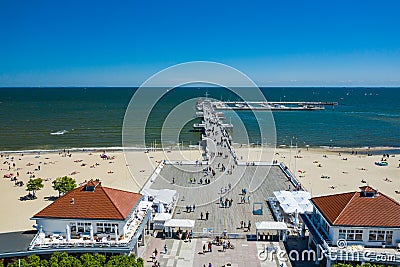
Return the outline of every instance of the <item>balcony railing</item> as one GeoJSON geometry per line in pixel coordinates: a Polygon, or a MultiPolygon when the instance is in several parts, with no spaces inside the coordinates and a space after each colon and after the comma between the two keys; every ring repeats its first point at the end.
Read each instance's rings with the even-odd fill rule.
{"type": "Polygon", "coordinates": [[[314,224],[309,215],[305,214],[300,215],[307,226],[310,232],[313,236],[317,246],[320,245],[323,251],[324,256],[329,259],[335,261],[355,261],[372,262],[383,263],[396,264],[400,264],[400,253],[394,248],[367,248],[360,244],[351,244],[345,247],[341,248],[334,245],[331,241],[326,239],[321,233],[319,228],[314,224]]]}
{"type": "Polygon", "coordinates": [[[124,251],[132,249],[136,242],[141,232],[146,226],[147,221],[150,219],[151,211],[147,211],[142,214],[138,213],[140,217],[135,218],[135,213],[128,222],[128,228],[125,234],[120,236],[119,240],[115,240],[104,238],[99,241],[86,237],[86,240],[82,237],[78,239],[76,238],[72,238],[68,241],[62,235],[54,234],[47,238],[44,233],[39,231],[30,243],[28,250],[57,250],[64,249],[73,251],[76,250],[110,250],[117,251],[122,250],[124,251]]]}

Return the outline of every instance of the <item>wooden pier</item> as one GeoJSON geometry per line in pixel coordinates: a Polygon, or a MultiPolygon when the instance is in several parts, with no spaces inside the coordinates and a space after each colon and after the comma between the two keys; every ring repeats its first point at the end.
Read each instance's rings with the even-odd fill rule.
{"type": "MultiPolygon", "coordinates": [[[[295,102],[291,101],[277,102],[271,102],[249,101],[212,101],[211,104],[215,110],[248,110],[285,111],[303,111],[324,110],[326,106],[330,106],[333,108],[338,105],[338,102],[295,102]]],[[[197,108],[200,112],[202,109],[202,101],[197,106],[197,108]]]]}
{"type": "Polygon", "coordinates": [[[194,234],[200,234],[205,231],[220,234],[225,230],[230,234],[244,237],[250,234],[255,234],[255,223],[263,221],[273,221],[273,216],[268,206],[267,199],[274,196],[273,191],[293,189],[293,185],[279,165],[270,163],[256,164],[241,162],[236,156],[230,142],[231,138],[226,130],[226,126],[217,115],[215,107],[211,101],[204,101],[201,108],[203,119],[203,123],[193,127],[203,127],[202,143],[204,150],[203,158],[195,163],[167,162],[158,174],[155,179],[152,179],[150,189],[163,189],[168,188],[178,191],[179,196],[173,217],[181,219],[192,219],[196,221],[194,230],[194,234]],[[252,226],[250,230],[240,227],[241,220],[247,224],[251,222],[252,226]],[[228,207],[221,203],[227,199],[232,200],[232,204],[228,207]],[[195,210],[191,212],[186,212],[186,206],[192,206],[195,205],[195,210]],[[209,219],[205,219],[207,213],[209,213],[209,219]],[[250,186],[256,181],[257,186],[250,186]],[[205,179],[211,181],[206,184],[205,179]],[[244,189],[247,194],[242,194],[244,189]],[[200,218],[203,213],[203,219],[200,218]]]}

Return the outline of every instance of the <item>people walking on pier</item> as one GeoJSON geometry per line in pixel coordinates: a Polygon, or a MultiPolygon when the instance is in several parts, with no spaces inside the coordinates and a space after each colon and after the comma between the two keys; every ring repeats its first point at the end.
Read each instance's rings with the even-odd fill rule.
{"type": "Polygon", "coordinates": [[[208,222],[209,216],[209,212],[208,211],[205,213],[205,217],[208,222]]]}
{"type": "Polygon", "coordinates": [[[201,212],[200,216],[200,220],[203,220],[203,212],[201,212]]]}
{"type": "Polygon", "coordinates": [[[251,225],[251,221],[249,219],[248,226],[248,231],[250,231],[251,225]]]}

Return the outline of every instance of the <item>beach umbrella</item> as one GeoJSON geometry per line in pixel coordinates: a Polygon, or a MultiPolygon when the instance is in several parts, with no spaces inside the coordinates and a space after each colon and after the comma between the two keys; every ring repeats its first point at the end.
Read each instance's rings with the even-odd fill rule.
{"type": "Polygon", "coordinates": [[[117,242],[119,237],[118,236],[118,226],[116,225],[114,226],[115,238],[116,243],[117,242]]]}
{"type": "Polygon", "coordinates": [[[67,223],[66,228],[66,241],[69,242],[70,242],[71,238],[71,234],[70,227],[67,223]]]}
{"type": "Polygon", "coordinates": [[[90,239],[93,243],[94,240],[93,227],[91,223],[90,228],[90,239]]]}

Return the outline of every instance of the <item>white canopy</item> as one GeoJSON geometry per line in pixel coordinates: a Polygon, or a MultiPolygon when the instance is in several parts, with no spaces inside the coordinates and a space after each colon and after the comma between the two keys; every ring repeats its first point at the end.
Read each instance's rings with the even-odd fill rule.
{"type": "Polygon", "coordinates": [[[157,213],[154,218],[153,221],[166,221],[171,219],[172,217],[172,215],[168,213],[157,213]]]}
{"type": "Polygon", "coordinates": [[[310,201],[311,197],[311,193],[310,193],[306,191],[287,191],[283,190],[281,191],[277,191],[273,192],[279,202],[281,207],[286,214],[291,213],[302,213],[306,212],[309,213],[313,211],[313,207],[310,201]]]}
{"type": "Polygon", "coordinates": [[[296,203],[294,204],[282,204],[280,205],[283,210],[286,214],[298,212],[296,213],[303,213],[303,211],[300,206],[296,203]]]}
{"type": "Polygon", "coordinates": [[[311,199],[311,193],[306,191],[293,191],[292,194],[293,197],[298,198],[311,199]]]}
{"type": "Polygon", "coordinates": [[[263,221],[261,222],[256,222],[256,229],[259,230],[284,230],[288,229],[286,223],[282,222],[270,221],[263,221]]]}
{"type": "Polygon", "coordinates": [[[292,193],[289,191],[282,190],[280,191],[274,191],[273,193],[278,200],[279,201],[281,202],[282,201],[287,198],[292,198],[292,193]]]}
{"type": "Polygon", "coordinates": [[[176,197],[177,192],[176,190],[164,189],[159,190],[153,189],[147,188],[149,189],[143,189],[141,193],[147,196],[150,196],[154,198],[154,200],[167,205],[171,203],[175,200],[175,195],[176,197]]]}
{"type": "Polygon", "coordinates": [[[294,198],[290,197],[285,198],[284,200],[280,201],[280,204],[290,204],[288,205],[293,204],[297,204],[297,202],[294,198]]]}
{"type": "Polygon", "coordinates": [[[309,200],[308,203],[300,203],[299,206],[303,211],[305,213],[312,213],[313,211],[313,206],[309,200]]]}
{"type": "Polygon", "coordinates": [[[164,223],[164,227],[173,227],[190,228],[194,228],[195,222],[194,220],[182,219],[170,219],[164,223]]]}
{"type": "Polygon", "coordinates": [[[147,210],[151,208],[152,204],[152,202],[146,201],[141,201],[139,204],[138,209],[141,210],[147,210]]]}

